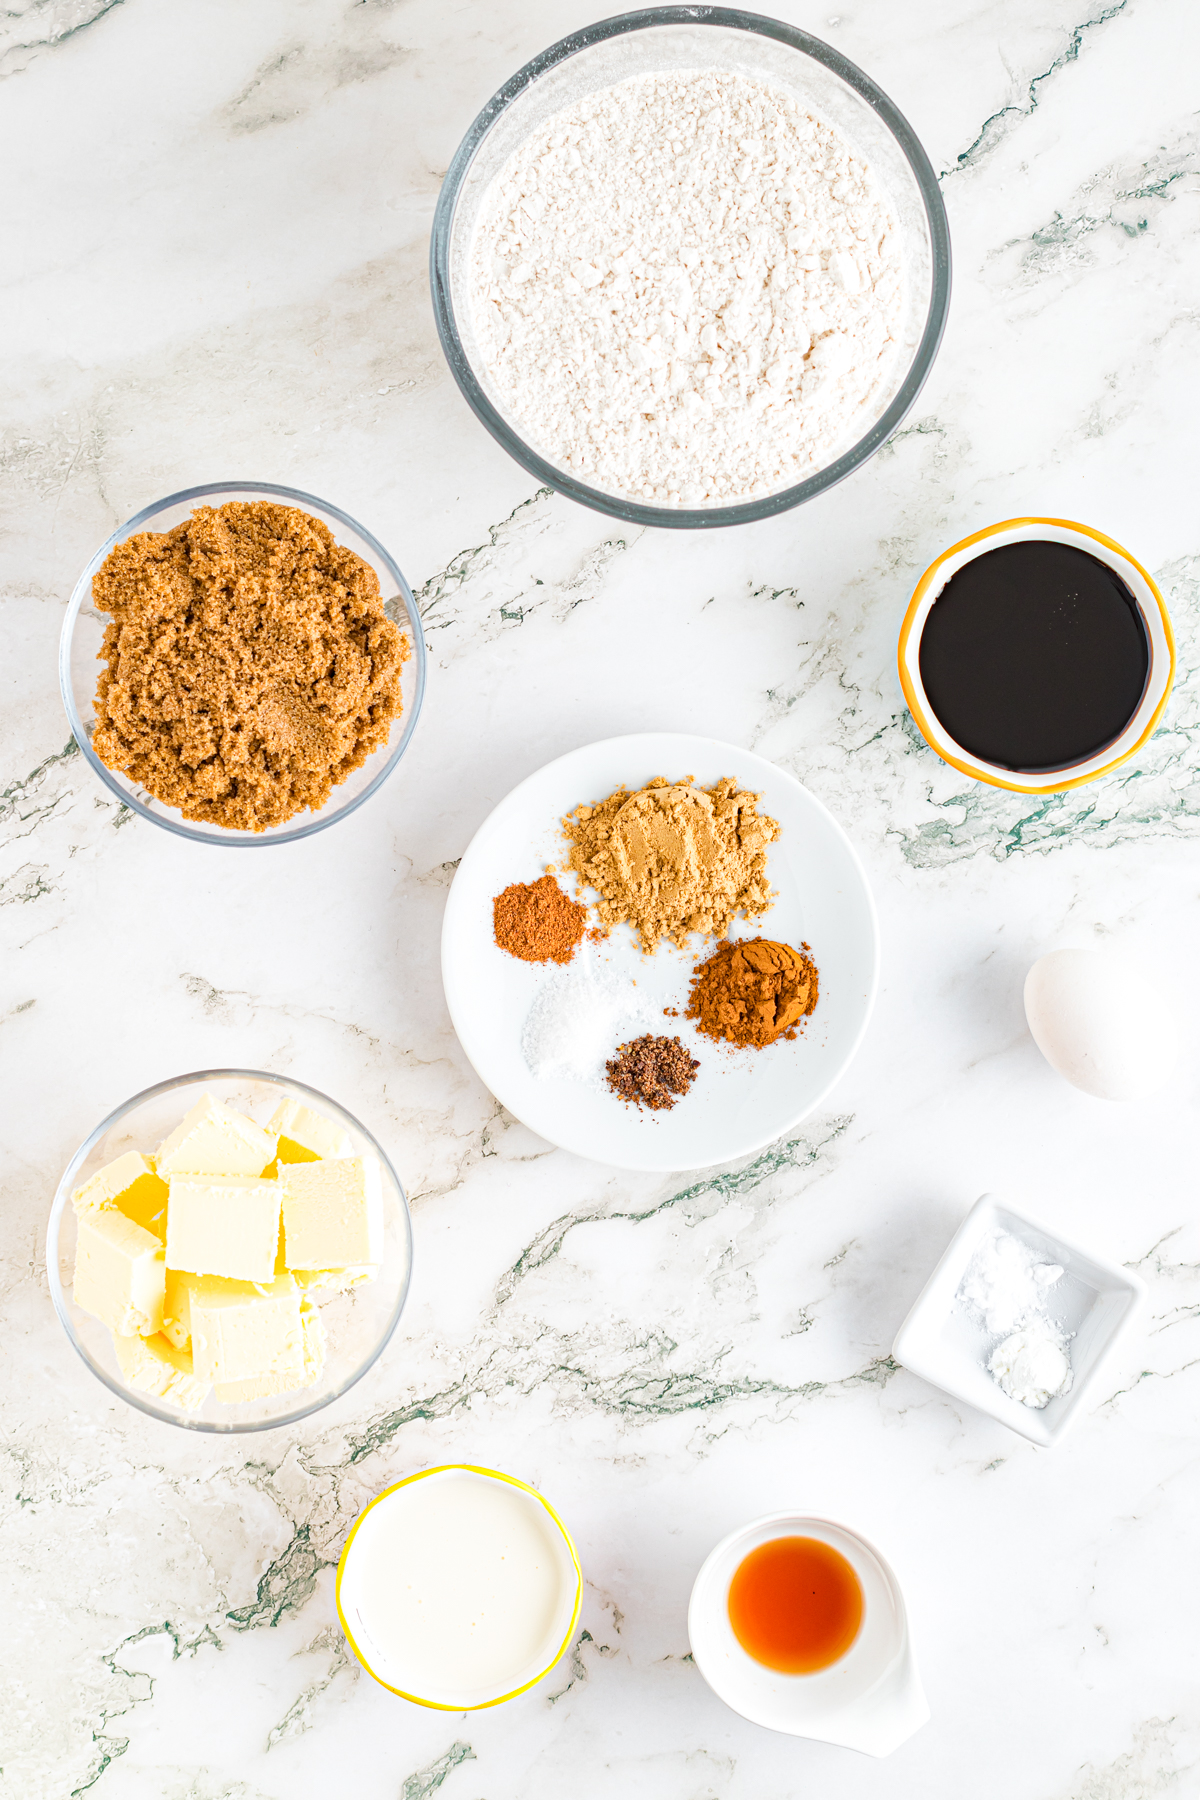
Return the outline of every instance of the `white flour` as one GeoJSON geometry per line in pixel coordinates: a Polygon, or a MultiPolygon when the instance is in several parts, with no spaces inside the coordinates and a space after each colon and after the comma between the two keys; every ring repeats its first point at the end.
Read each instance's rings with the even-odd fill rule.
{"type": "Polygon", "coordinates": [[[826,465],[868,427],[887,388],[901,306],[900,251],[894,220],[867,167],[840,132],[806,114],[784,90],[729,71],[646,74],[599,91],[553,117],[515,153],[493,183],[470,251],[470,305],[487,375],[503,409],[546,458],[606,492],[685,507],[735,503],[792,485],[826,465]]]}

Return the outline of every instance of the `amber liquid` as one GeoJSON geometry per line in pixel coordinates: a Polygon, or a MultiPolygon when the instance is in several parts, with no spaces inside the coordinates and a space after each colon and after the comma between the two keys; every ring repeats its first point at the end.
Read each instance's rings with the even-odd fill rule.
{"type": "Polygon", "coordinates": [[[861,1584],[850,1562],[829,1544],[815,1538],[792,1536],[770,1541],[753,1550],[740,1564],[731,1581],[727,1603],[730,1622],[737,1639],[750,1656],[768,1668],[791,1674],[813,1673],[828,1667],[845,1655],[858,1635],[865,1606],[861,1584]]]}

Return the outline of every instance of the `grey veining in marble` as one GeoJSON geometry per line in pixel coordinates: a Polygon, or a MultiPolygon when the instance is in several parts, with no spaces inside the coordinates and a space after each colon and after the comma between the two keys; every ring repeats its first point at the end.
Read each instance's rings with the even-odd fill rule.
{"type": "Polygon", "coordinates": [[[426,240],[442,172],[474,112],[525,58],[601,11],[580,1],[12,0],[0,20],[0,151],[6,182],[0,430],[0,866],[4,1383],[0,1515],[8,1596],[0,1648],[0,1797],[115,1800],[600,1800],[930,1800],[1175,1800],[1200,1786],[1195,1620],[1200,1606],[1200,1238],[1195,1143],[1200,916],[1200,537],[1194,449],[1200,406],[1200,165],[1194,85],[1200,26],[1186,0],[1056,1],[775,8],[865,66],[909,116],[941,173],[955,245],[956,289],[944,350],[911,418],[867,469],[798,514],[718,536],[638,532],[539,491],[473,421],[442,364],[426,293],[426,240]],[[651,728],[699,731],[749,746],[798,774],[847,826],[863,856],[882,916],[885,981],[867,1043],[825,1110],[746,1165],[675,1180],[626,1175],[552,1151],[497,1107],[459,1052],[441,998],[437,940],[446,890],[470,835],[507,789],[550,757],[598,737],[651,728]],[[115,804],[69,742],[55,675],[64,602],[90,552],[140,505],[188,484],[230,477],[286,482],[344,505],[392,548],[422,601],[432,665],[427,709],[409,755],[379,796],[330,834],[253,856],[175,842],[115,804]],[[280,1069],[340,1096],[385,1142],[414,1199],[415,1285],[399,1333],[368,1378],[304,1429],[229,1444],[177,1434],[121,1407],[73,1357],[49,1306],[42,1245],[48,1203],[75,1144],[123,1097],[178,1070],[231,1063],[280,1069]],[[972,786],[926,751],[904,709],[893,666],[897,628],[916,577],[945,545],[991,521],[1030,511],[1084,520],[1127,544],[1162,584],[1179,638],[1178,687],[1147,751],[1107,782],[1042,800],[972,786]],[[360,1505],[399,1475],[444,1459],[498,1465],[542,1486],[576,1534],[588,1584],[579,1635],[553,1676],[508,1708],[457,1717],[409,1707],[359,1673],[335,1622],[332,1569],[360,1505]],[[743,1519],[785,1506],[840,1516],[880,1543],[904,1583],[933,1720],[886,1763],[773,1736],[725,1711],[690,1664],[685,1615],[691,1580],[712,1543],[743,1519]],[[1142,1272],[1152,1296],[1141,1326],[1063,1447],[1043,1454],[895,1367],[892,1335],[964,1210],[988,1188],[1142,1272]],[[1020,981],[1042,950],[1121,942],[1180,1005],[1188,1053],[1169,1091],[1137,1108],[1105,1107],[1059,1082],[1025,1032],[1020,981]]]}

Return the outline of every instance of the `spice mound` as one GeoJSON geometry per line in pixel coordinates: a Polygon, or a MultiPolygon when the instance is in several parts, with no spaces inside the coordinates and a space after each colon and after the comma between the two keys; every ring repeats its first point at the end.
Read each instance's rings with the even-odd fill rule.
{"type": "Polygon", "coordinates": [[[411,647],[384,611],[376,574],[366,562],[336,542],[325,524],[296,508],[260,501],[201,508],[167,534],[137,533],[114,548],[93,580],[93,603],[112,617],[102,645],[93,746],[99,758],[187,817],[233,829],[260,831],[324,804],[333,789],[387,740],[392,720],[401,712],[401,671],[411,647]]]}
{"type": "Polygon", "coordinates": [[[657,1111],[671,1109],[690,1089],[700,1065],[682,1045],[680,1039],[647,1034],[618,1048],[616,1055],[606,1063],[606,1076],[609,1088],[627,1103],[657,1111]]]}
{"type": "Polygon", "coordinates": [[[756,811],[757,795],[739,790],[733,778],[724,778],[708,789],[659,777],[635,793],[621,788],[596,806],[580,805],[563,823],[570,846],[569,867],[600,896],[597,911],[603,929],[627,921],[634,928],[644,952],[653,953],[664,938],[684,948],[692,931],[723,938],[737,913],[757,919],[773,903],[766,865],[766,847],[779,836],[778,822],[756,811]]]}
{"type": "Polygon", "coordinates": [[[811,957],[780,942],[759,938],[721,946],[695,971],[686,1014],[703,1034],[738,1046],[765,1047],[783,1037],[794,1038],[800,1021],[813,1012],[818,1000],[818,974],[811,957]]]}
{"type": "Polygon", "coordinates": [[[532,884],[512,884],[493,900],[494,939],[499,947],[514,956],[529,962],[566,964],[571,960],[584,934],[588,909],[568,898],[551,875],[547,874],[532,884]]]}
{"type": "Polygon", "coordinates": [[[571,1079],[603,1092],[604,1062],[615,1040],[657,1022],[650,1006],[640,998],[635,985],[612,970],[596,950],[589,944],[568,967],[555,969],[540,986],[523,1026],[521,1042],[523,1056],[532,1074],[540,1080],[571,1079]]]}

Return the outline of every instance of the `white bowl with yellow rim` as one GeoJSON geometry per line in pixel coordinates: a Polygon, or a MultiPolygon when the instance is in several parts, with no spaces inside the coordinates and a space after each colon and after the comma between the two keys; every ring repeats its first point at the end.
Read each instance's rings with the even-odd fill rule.
{"type": "Polygon", "coordinates": [[[538,1491],[510,1475],[473,1465],[451,1464],[425,1470],[387,1488],[363,1509],[351,1530],[337,1567],[336,1602],[339,1620],[357,1660],[375,1680],[403,1698],[430,1708],[457,1712],[492,1707],[519,1696],[547,1675],[567,1650],[579,1619],[583,1578],[574,1544],[558,1513],[538,1491]]]}
{"type": "Polygon", "coordinates": [[[918,581],[904,619],[898,643],[898,671],[905,699],[923,739],[944,761],[962,773],[993,786],[1028,794],[1053,793],[1082,786],[1107,774],[1138,753],[1151,737],[1162,718],[1174,679],[1176,645],[1163,597],[1149,573],[1120,544],[1087,526],[1056,518],[1022,517],[991,525],[949,548],[932,563],[918,581]],[[1057,770],[1015,771],[984,760],[957,743],[940,721],[929,700],[920,674],[921,635],[935,602],[953,576],[973,559],[1005,545],[1036,540],[1070,545],[1108,565],[1126,585],[1139,610],[1147,640],[1150,664],[1141,700],[1118,737],[1084,761],[1057,770]]]}

